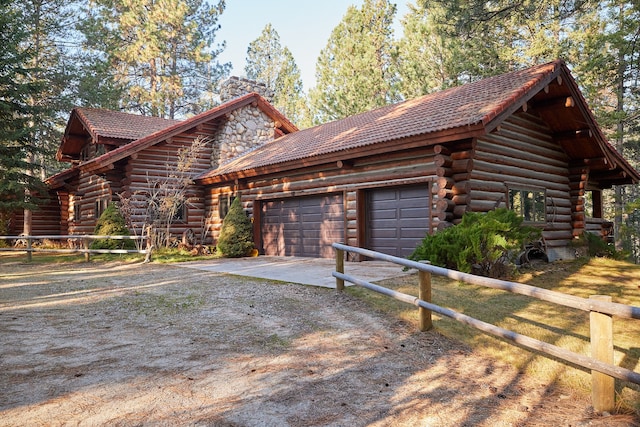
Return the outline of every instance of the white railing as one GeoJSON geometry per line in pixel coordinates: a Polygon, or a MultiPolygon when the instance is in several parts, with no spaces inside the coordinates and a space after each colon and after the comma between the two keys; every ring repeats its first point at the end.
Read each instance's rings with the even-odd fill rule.
{"type": "Polygon", "coordinates": [[[0,248],[0,251],[26,252],[28,262],[32,262],[32,252],[39,252],[72,253],[81,253],[85,254],[85,260],[90,262],[90,254],[120,254],[137,253],[146,255],[145,262],[150,261],[153,247],[147,242],[146,249],[90,249],[90,242],[93,240],[103,239],[124,240],[134,240],[147,241],[147,237],[143,236],[120,236],[98,235],[53,235],[31,236],[22,235],[18,236],[0,236],[0,240],[4,240],[15,241],[8,247],[0,248]],[[44,248],[33,244],[36,242],[40,242],[45,240],[60,241],[66,241],[67,245],[72,246],[74,241],[78,241],[83,247],[77,247],[61,248],[63,247],[44,248]]]}

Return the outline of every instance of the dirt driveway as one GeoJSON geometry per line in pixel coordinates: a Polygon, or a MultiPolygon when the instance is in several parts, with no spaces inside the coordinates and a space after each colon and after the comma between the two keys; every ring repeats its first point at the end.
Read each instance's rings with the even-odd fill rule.
{"type": "Polygon", "coordinates": [[[513,368],[478,357],[464,347],[434,332],[418,333],[414,327],[371,312],[360,300],[334,290],[245,278],[166,265],[87,264],[31,265],[2,263],[0,267],[0,426],[82,425],[315,426],[573,426],[636,425],[627,417],[590,418],[588,400],[520,375],[513,368]]]}

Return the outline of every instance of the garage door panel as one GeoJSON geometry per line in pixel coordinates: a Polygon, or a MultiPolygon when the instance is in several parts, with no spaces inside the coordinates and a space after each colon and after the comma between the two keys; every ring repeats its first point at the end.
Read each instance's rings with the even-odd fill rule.
{"type": "Polygon", "coordinates": [[[333,250],[330,245],[334,242],[344,240],[344,214],[342,194],[303,197],[264,202],[262,206],[263,227],[262,236],[264,253],[268,255],[289,256],[334,257],[333,250]],[[276,224],[280,227],[281,235],[277,236],[269,231],[272,224],[276,224]],[[280,239],[281,244],[275,245],[272,239],[280,239]]]}
{"type": "Polygon", "coordinates": [[[367,245],[370,249],[387,254],[404,257],[408,256],[423,239],[429,230],[430,204],[430,193],[429,188],[427,184],[419,186],[386,188],[371,190],[367,193],[367,245]]]}
{"type": "Polygon", "coordinates": [[[429,210],[425,207],[414,207],[416,208],[402,209],[399,211],[400,215],[400,218],[420,218],[422,219],[427,218],[429,210]]]}

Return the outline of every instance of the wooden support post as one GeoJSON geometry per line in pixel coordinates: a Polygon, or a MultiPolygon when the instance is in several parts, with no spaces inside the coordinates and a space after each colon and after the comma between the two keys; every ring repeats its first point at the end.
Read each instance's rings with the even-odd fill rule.
{"type": "Polygon", "coordinates": [[[90,262],[89,243],[89,239],[85,237],[85,238],[81,239],[83,240],[83,246],[85,250],[85,262],[90,262]]]}
{"type": "MultiPolygon", "coordinates": [[[[614,361],[613,342],[613,325],[612,316],[607,314],[591,311],[590,314],[590,326],[591,356],[600,361],[613,365],[614,361]]],[[[597,413],[608,412],[612,412],[615,408],[615,378],[605,374],[592,370],[592,404],[594,409],[597,413]]],[[[611,302],[611,297],[602,295],[594,295],[589,298],[601,301],[611,302]]]]}
{"type": "Polygon", "coordinates": [[[32,262],[32,240],[31,236],[27,236],[27,262],[32,262]]]}
{"type": "MultiPolygon", "coordinates": [[[[432,296],[431,277],[431,272],[419,271],[419,299],[431,303],[432,296]]],[[[419,307],[419,330],[423,332],[429,330],[433,327],[432,320],[432,311],[422,307],[419,307]]]]}
{"type": "MultiPolygon", "coordinates": [[[[344,251],[339,249],[335,249],[336,251],[336,272],[344,274],[344,251]]],[[[344,280],[342,279],[336,278],[336,290],[341,293],[344,289],[344,280]]]]}

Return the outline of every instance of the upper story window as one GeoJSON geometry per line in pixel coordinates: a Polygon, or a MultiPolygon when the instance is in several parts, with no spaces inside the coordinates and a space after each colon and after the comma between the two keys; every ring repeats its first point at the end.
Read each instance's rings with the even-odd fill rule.
{"type": "Polygon", "coordinates": [[[542,223],[546,222],[546,193],[544,189],[522,188],[509,188],[508,193],[509,209],[513,210],[527,222],[531,222],[542,223]]]}
{"type": "Polygon", "coordinates": [[[85,145],[82,149],[80,153],[80,159],[82,162],[86,161],[90,159],[90,154],[91,146],[89,145],[85,145]]]}
{"type": "Polygon", "coordinates": [[[106,153],[106,148],[104,144],[85,144],[80,153],[80,160],[84,162],[92,159],[106,153]]]}

